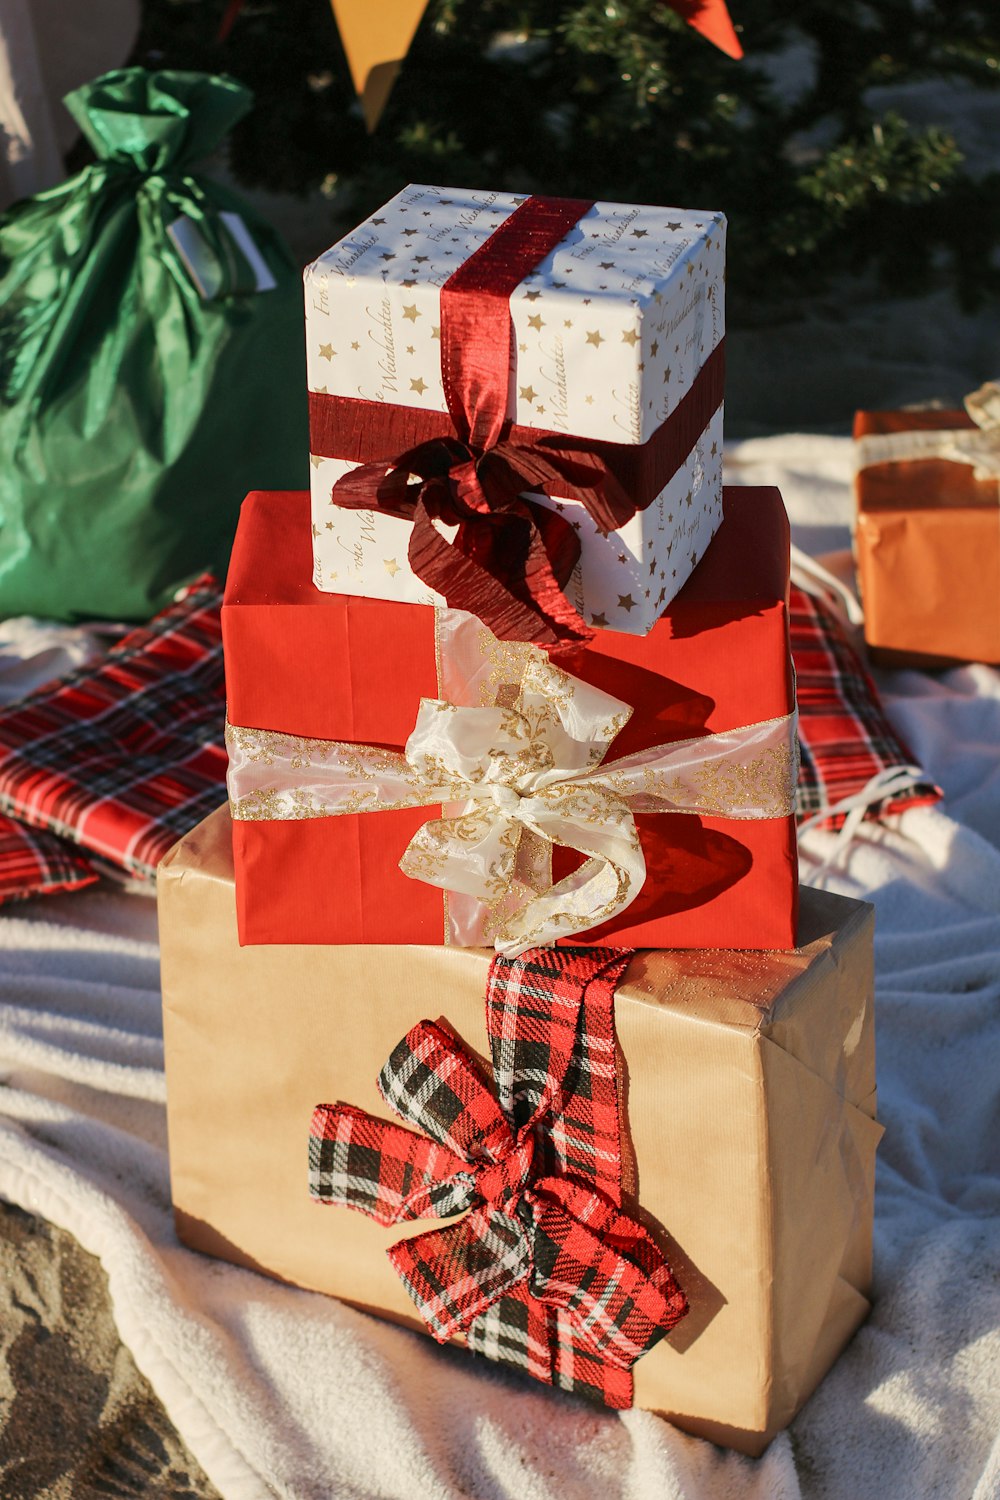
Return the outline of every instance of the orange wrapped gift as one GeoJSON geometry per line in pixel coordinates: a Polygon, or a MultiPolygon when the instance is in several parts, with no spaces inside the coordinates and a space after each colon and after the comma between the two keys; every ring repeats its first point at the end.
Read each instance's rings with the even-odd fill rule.
{"type": "Polygon", "coordinates": [[[601,629],[591,645],[560,654],[556,667],[540,648],[496,641],[473,615],[316,591],[309,580],[308,497],[296,493],[251,495],[244,504],[223,605],[237,896],[241,943],[494,944],[506,953],[556,940],[642,946],[784,948],[794,942],[797,891],[794,703],[787,620],[788,526],[777,490],[730,490],[723,525],[694,575],[645,639],[601,629]]]}
{"type": "Polygon", "coordinates": [[[865,617],[865,637],[874,660],[882,665],[942,668],[963,661],[1000,662],[1000,389],[986,386],[967,401],[977,420],[964,411],[938,410],[857,413],[853,429],[857,447],[855,554],[865,617]]]}

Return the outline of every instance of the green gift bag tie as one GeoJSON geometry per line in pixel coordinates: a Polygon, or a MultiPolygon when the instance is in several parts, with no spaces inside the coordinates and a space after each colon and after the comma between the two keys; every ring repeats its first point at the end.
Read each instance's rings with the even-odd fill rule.
{"type": "Polygon", "coordinates": [[[65,102],[99,158],[70,181],[12,207],[0,226],[0,614],[145,619],[164,605],[179,585],[208,567],[224,569],[240,503],[248,489],[302,488],[308,451],[300,277],[279,237],[236,194],[191,170],[251,106],[251,94],[234,80],[193,73],[125,69],[108,74],[68,96],[65,102]]]}

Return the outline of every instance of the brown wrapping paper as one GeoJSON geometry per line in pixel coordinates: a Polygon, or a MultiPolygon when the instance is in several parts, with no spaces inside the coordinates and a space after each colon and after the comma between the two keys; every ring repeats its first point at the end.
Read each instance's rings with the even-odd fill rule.
{"type": "MultiPolygon", "coordinates": [[[[874,661],[884,665],[941,668],[966,660],[1000,664],[1000,495],[996,481],[977,481],[972,466],[936,458],[871,465],[857,472],[855,548],[859,585],[865,612],[865,636],[874,661]]],[[[975,428],[965,411],[928,411],[906,412],[858,412],[855,419],[854,437],[915,430],[975,428]]]]}
{"type": "MultiPolygon", "coordinates": [[[[643,1218],[662,1241],[693,1306],[688,1317],[634,1367],[636,1403],[713,1440],[756,1455],[793,1416],[869,1310],[874,1153],[882,1129],[874,1121],[872,910],[867,905],[803,888],[798,950],[789,952],[641,951],[615,997],[624,1120],[643,1218]]],[[[491,952],[437,947],[238,946],[229,814],[222,808],[179,843],[159,867],[159,900],[172,1189],[179,1235],[195,1248],[347,1301],[410,1327],[426,1331],[383,1252],[402,1232],[382,1229],[359,1213],[311,1203],[306,1188],[307,1134],[313,1104],[340,1099],[386,1117],[374,1079],[393,1046],[417,1020],[445,1016],[471,1051],[488,1056],[483,998],[491,952]]]]}

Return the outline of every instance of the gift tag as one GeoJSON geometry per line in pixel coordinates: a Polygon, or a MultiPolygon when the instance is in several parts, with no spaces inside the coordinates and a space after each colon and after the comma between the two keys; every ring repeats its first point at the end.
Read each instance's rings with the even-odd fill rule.
{"type": "Polygon", "coordinates": [[[195,222],[186,216],[180,216],[167,227],[167,232],[203,300],[211,300],[225,290],[231,293],[268,291],[277,287],[275,279],[240,215],[224,210],[217,215],[231,246],[226,265],[222,264],[195,222]]]}

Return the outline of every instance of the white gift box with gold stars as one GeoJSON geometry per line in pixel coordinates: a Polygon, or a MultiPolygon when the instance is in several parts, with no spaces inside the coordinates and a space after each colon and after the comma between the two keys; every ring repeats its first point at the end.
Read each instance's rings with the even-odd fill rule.
{"type": "MultiPolygon", "coordinates": [[[[621,444],[643,445],[675,411],[724,335],[725,219],[716,213],[597,202],[510,295],[514,355],[508,415],[518,425],[621,444]]],[[[441,286],[523,201],[517,194],[410,186],[304,270],[308,385],[313,392],[447,413],[440,363],[441,286]]],[[[645,635],[697,565],[721,521],[723,410],[721,401],[685,460],[657,497],[619,530],[603,537],[581,503],[552,496],[533,497],[564,514],[580,532],[581,558],[566,593],[588,623],[645,635]]],[[[333,485],[354,463],[312,454],[311,476],[314,583],[323,591],[434,605],[445,601],[411,572],[407,559],[411,522],[373,510],[346,509],[332,501],[333,485]]]]}

